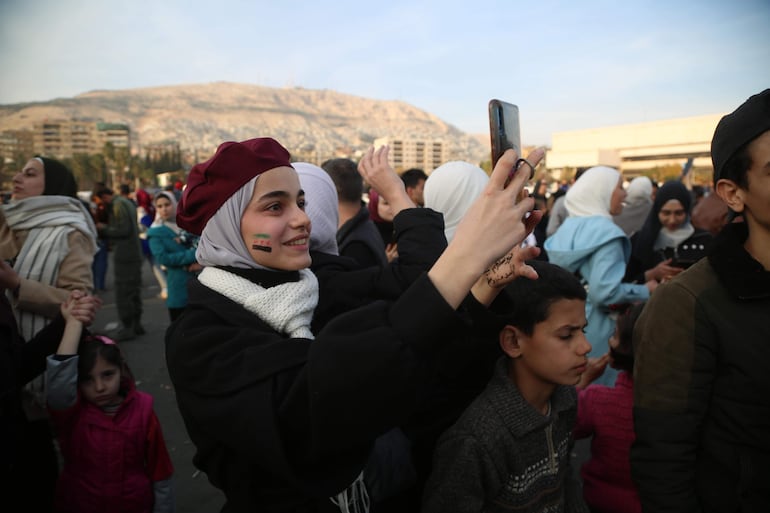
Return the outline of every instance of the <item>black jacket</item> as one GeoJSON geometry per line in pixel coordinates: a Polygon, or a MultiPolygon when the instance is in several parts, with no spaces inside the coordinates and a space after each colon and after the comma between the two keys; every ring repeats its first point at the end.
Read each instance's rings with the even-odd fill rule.
{"type": "Polygon", "coordinates": [[[378,230],[370,218],[367,207],[362,203],[361,208],[357,214],[342,225],[337,232],[337,241],[340,255],[352,258],[362,267],[383,266],[387,264],[387,258],[385,252],[385,245],[378,230]]]}
{"type": "Polygon", "coordinates": [[[337,315],[381,299],[395,300],[424,272],[428,271],[447,246],[442,215],[428,208],[413,208],[404,210],[395,216],[393,224],[395,240],[399,246],[399,257],[396,263],[372,266],[363,266],[354,259],[343,255],[333,255],[311,251],[312,264],[311,269],[319,281],[319,303],[315,310],[312,326],[314,333],[337,315]]]}
{"type": "Polygon", "coordinates": [[[328,497],[346,488],[362,470],[374,439],[388,429],[403,423],[415,408],[415,388],[422,362],[438,351],[446,334],[457,328],[458,318],[424,275],[395,302],[379,301],[335,318],[316,334],[315,340],[289,338],[273,330],[243,307],[195,281],[191,285],[187,309],[169,328],[166,335],[166,355],[169,372],[176,391],[178,406],[197,451],[194,462],[227,497],[226,511],[319,511],[330,504],[328,497]]]}
{"type": "Polygon", "coordinates": [[[3,442],[3,447],[0,451],[0,478],[4,483],[8,483],[8,476],[12,473],[18,457],[22,457],[17,452],[26,420],[21,401],[21,391],[24,385],[43,372],[46,365],[46,356],[56,351],[64,331],[64,321],[60,314],[31,339],[25,343],[19,333],[12,309],[4,293],[0,291],[0,438],[3,442]]]}
{"type": "Polygon", "coordinates": [[[638,486],[644,512],[770,512],[770,321],[770,273],[743,248],[748,232],[745,223],[727,225],[717,237],[711,254],[653,293],[637,324],[634,335],[635,358],[634,381],[634,424],[637,438],[631,453],[632,475],[638,486]]]}

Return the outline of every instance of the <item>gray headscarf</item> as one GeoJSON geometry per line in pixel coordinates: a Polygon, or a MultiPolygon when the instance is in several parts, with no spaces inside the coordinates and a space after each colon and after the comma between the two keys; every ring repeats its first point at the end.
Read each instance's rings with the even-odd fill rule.
{"type": "Polygon", "coordinates": [[[228,198],[214,215],[207,222],[202,232],[196,253],[196,259],[202,266],[227,266],[248,269],[269,269],[255,262],[241,236],[240,228],[242,215],[252,198],[258,174],[228,198]]]}

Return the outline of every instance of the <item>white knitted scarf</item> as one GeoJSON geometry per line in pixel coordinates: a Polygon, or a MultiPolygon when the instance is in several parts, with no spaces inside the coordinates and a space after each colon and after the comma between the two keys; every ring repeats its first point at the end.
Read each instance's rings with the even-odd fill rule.
{"type": "Polygon", "coordinates": [[[314,337],[310,329],[311,320],[318,301],[318,280],[309,269],[300,270],[300,280],[296,282],[287,282],[267,289],[235,274],[213,267],[205,267],[197,278],[202,284],[232,300],[257,316],[278,332],[286,334],[293,338],[302,338],[313,339],[314,337]]]}

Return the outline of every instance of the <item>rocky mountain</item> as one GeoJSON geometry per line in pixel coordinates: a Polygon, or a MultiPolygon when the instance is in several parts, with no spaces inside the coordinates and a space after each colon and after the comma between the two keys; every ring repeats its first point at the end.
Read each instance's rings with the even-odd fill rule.
{"type": "Polygon", "coordinates": [[[219,143],[228,140],[241,140],[257,136],[272,136],[285,145],[291,152],[328,158],[337,155],[353,155],[368,148],[376,138],[385,136],[409,138],[441,139],[449,143],[451,158],[478,162],[486,158],[488,150],[478,138],[464,133],[433,115],[401,101],[386,101],[369,99],[327,90],[312,90],[301,88],[276,88],[234,83],[219,82],[213,83],[110,91],[96,90],[70,98],[63,98],[42,102],[0,105],[0,130],[32,128],[34,123],[47,119],[77,119],[129,124],[132,132],[132,145],[135,151],[147,146],[175,140],[183,150],[211,154],[219,143]]]}

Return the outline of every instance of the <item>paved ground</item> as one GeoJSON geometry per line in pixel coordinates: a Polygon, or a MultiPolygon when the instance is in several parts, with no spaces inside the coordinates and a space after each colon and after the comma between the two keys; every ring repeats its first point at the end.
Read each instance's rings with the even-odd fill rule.
{"type": "MultiPolygon", "coordinates": [[[[196,471],[192,463],[194,448],[188,437],[176,404],[174,390],[166,369],[164,346],[164,332],[169,323],[168,313],[164,300],[158,297],[160,290],[148,264],[142,268],[143,294],[143,324],[147,332],[144,336],[119,344],[137,381],[138,389],[151,394],[155,401],[155,410],[159,418],[175,469],[177,513],[210,513],[219,511],[225,501],[220,491],[210,485],[205,475],[196,471]]],[[[107,282],[108,291],[99,294],[104,302],[92,330],[108,334],[104,328],[118,320],[112,283],[112,265],[110,261],[107,282]]]]}
{"type": "MultiPolygon", "coordinates": [[[[155,410],[161,423],[168,448],[175,467],[175,478],[178,513],[210,513],[219,511],[224,503],[223,494],[209,483],[205,475],[197,471],[191,462],[195,451],[189,439],[177,407],[173,388],[166,367],[164,347],[164,332],[170,322],[164,300],[158,297],[160,290],[149,266],[146,262],[142,271],[143,293],[143,324],[147,332],[144,336],[120,344],[137,381],[137,388],[151,394],[155,401],[155,410]]],[[[110,262],[107,281],[108,290],[100,294],[104,302],[92,329],[97,332],[110,334],[105,331],[110,324],[115,324],[118,320],[112,284],[112,263],[110,262]]],[[[573,470],[577,473],[580,465],[590,453],[589,440],[577,442],[573,456],[575,457],[573,470]]]]}

